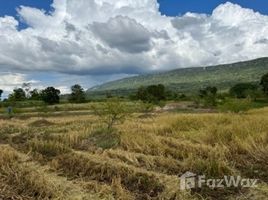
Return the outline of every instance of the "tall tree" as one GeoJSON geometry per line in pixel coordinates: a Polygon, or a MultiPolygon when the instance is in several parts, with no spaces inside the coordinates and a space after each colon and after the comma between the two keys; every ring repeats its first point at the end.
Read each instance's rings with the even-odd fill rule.
{"type": "Polygon", "coordinates": [[[51,105],[59,103],[60,99],[60,90],[56,89],[53,87],[47,87],[46,89],[42,90],[41,95],[42,100],[46,103],[51,105]]]}
{"type": "Polygon", "coordinates": [[[263,91],[267,96],[268,94],[268,73],[262,76],[260,85],[262,86],[263,91]]]}
{"type": "Polygon", "coordinates": [[[77,85],[73,85],[71,88],[72,93],[71,94],[69,98],[69,101],[73,103],[81,103],[85,102],[86,98],[86,94],[84,90],[80,85],[76,84],[77,85]]]}
{"type": "Polygon", "coordinates": [[[12,94],[9,95],[9,100],[14,101],[22,101],[26,100],[26,95],[25,91],[21,88],[17,88],[15,89],[14,89],[12,94]]]}

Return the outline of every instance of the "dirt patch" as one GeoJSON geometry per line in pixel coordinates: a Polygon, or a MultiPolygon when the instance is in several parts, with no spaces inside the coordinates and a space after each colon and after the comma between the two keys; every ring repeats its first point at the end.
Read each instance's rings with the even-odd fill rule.
{"type": "Polygon", "coordinates": [[[39,119],[41,120],[37,120],[35,121],[30,123],[29,126],[36,127],[41,127],[50,126],[54,125],[54,123],[46,120],[47,119],[39,119]]]}

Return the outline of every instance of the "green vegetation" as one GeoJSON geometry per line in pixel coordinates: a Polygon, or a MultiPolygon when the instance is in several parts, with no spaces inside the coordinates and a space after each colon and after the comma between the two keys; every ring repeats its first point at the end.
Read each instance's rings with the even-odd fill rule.
{"type": "Polygon", "coordinates": [[[91,108],[93,111],[95,115],[99,116],[101,122],[102,121],[105,125],[106,123],[107,130],[110,131],[112,130],[115,124],[119,123],[123,123],[126,118],[127,114],[129,114],[130,110],[126,104],[127,103],[122,102],[118,99],[114,98],[116,99],[111,99],[106,101],[106,102],[99,103],[91,106],[91,108]]]}
{"type": "Polygon", "coordinates": [[[262,87],[263,91],[267,96],[268,94],[268,73],[264,75],[263,75],[261,79],[261,83],[260,83],[262,87]]]}
{"type": "Polygon", "coordinates": [[[77,85],[73,85],[71,88],[71,92],[72,91],[69,97],[69,102],[74,103],[84,103],[86,100],[86,95],[83,88],[80,85],[76,84],[77,85]]]}
{"type": "Polygon", "coordinates": [[[219,110],[225,112],[230,112],[239,113],[247,111],[251,109],[252,108],[252,104],[250,100],[248,99],[239,100],[237,99],[228,99],[221,105],[219,105],[219,110]]]}
{"type": "Polygon", "coordinates": [[[41,95],[42,100],[46,103],[51,105],[56,104],[58,104],[60,101],[60,90],[56,89],[53,87],[49,87],[44,90],[42,90],[41,95]]]}
{"type": "Polygon", "coordinates": [[[254,97],[256,98],[258,87],[258,85],[249,83],[241,83],[234,85],[230,90],[230,95],[236,98],[243,98],[250,97],[254,97]]]}
{"type": "Polygon", "coordinates": [[[16,88],[18,89],[14,89],[12,94],[9,95],[9,100],[13,102],[19,101],[23,101],[26,100],[26,95],[25,91],[21,88],[16,88]]]}
{"type": "Polygon", "coordinates": [[[217,93],[218,89],[215,87],[206,87],[205,89],[201,89],[199,92],[199,94],[200,98],[204,101],[203,104],[208,107],[213,107],[217,105],[217,93]]]}
{"type": "Polygon", "coordinates": [[[157,84],[159,85],[151,85],[147,87],[140,87],[137,92],[135,96],[134,95],[134,99],[138,100],[142,100],[144,102],[154,103],[156,104],[166,99],[166,95],[165,86],[161,84],[157,84]]]}
{"type": "Polygon", "coordinates": [[[153,74],[143,75],[127,78],[120,80],[107,83],[93,88],[87,91],[90,96],[97,95],[101,96],[105,91],[109,91],[113,95],[126,95],[132,93],[140,87],[143,86],[156,85],[160,83],[164,85],[169,89],[177,92],[190,94],[194,92],[195,94],[200,88],[204,88],[208,86],[213,86],[217,87],[221,91],[225,91],[229,90],[229,88],[238,83],[248,82],[253,83],[259,83],[260,77],[267,73],[268,69],[268,58],[261,58],[255,60],[231,64],[207,67],[202,67],[179,69],[167,72],[153,74]]]}

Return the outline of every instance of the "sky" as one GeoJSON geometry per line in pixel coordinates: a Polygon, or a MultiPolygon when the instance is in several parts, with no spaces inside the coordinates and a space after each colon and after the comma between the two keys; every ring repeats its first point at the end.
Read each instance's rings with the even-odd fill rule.
{"type": "Polygon", "coordinates": [[[48,86],[54,86],[58,88],[64,93],[68,93],[70,86],[77,83],[86,88],[109,81],[138,74],[149,73],[187,67],[195,67],[228,63],[268,56],[268,0],[243,0],[231,1],[215,0],[211,1],[203,0],[85,0],[0,0],[0,89],[5,90],[5,96],[12,91],[14,87],[18,87],[24,82],[30,82],[32,87],[41,89],[48,86]]]}

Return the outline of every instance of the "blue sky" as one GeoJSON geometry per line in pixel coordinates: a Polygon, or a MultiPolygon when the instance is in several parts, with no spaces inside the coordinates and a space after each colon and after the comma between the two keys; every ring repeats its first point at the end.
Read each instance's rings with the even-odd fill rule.
{"type": "MultiPolygon", "coordinates": [[[[204,13],[210,14],[213,10],[216,7],[220,4],[228,1],[222,0],[157,0],[160,4],[160,10],[163,14],[171,16],[181,15],[187,12],[191,12],[204,13]]],[[[46,10],[46,11],[50,9],[50,5],[52,2],[52,0],[0,0],[1,4],[0,9],[0,16],[9,15],[16,16],[16,7],[22,5],[39,8],[46,10]]],[[[263,14],[268,14],[268,0],[229,0],[229,2],[236,3],[246,8],[250,8],[263,14]]]]}
{"type": "Polygon", "coordinates": [[[95,2],[91,0],[67,0],[63,6],[63,0],[57,0],[52,11],[51,5],[54,0],[0,0],[0,88],[9,92],[15,87],[19,87],[21,83],[30,81],[37,87],[41,88],[52,85],[67,91],[71,84],[79,83],[86,88],[108,81],[132,75],[188,67],[195,67],[228,63],[268,56],[268,0],[159,0],[161,16],[157,7],[157,0],[145,0],[141,1],[131,0],[99,0],[95,2]],[[17,11],[21,5],[28,6],[17,11]],[[199,13],[185,15],[186,12],[199,13]],[[109,6],[103,2],[110,2],[109,6]],[[50,11],[53,15],[46,15],[50,11]]]}
{"type": "MultiPolygon", "coordinates": [[[[187,12],[206,13],[209,14],[220,4],[227,2],[228,1],[220,0],[158,0],[160,4],[160,8],[161,12],[167,15],[173,16],[175,15],[179,15],[183,14],[187,12]]],[[[266,0],[229,0],[229,2],[235,3],[240,5],[245,8],[250,8],[263,14],[267,14],[268,12],[268,1],[266,0]]]]}

